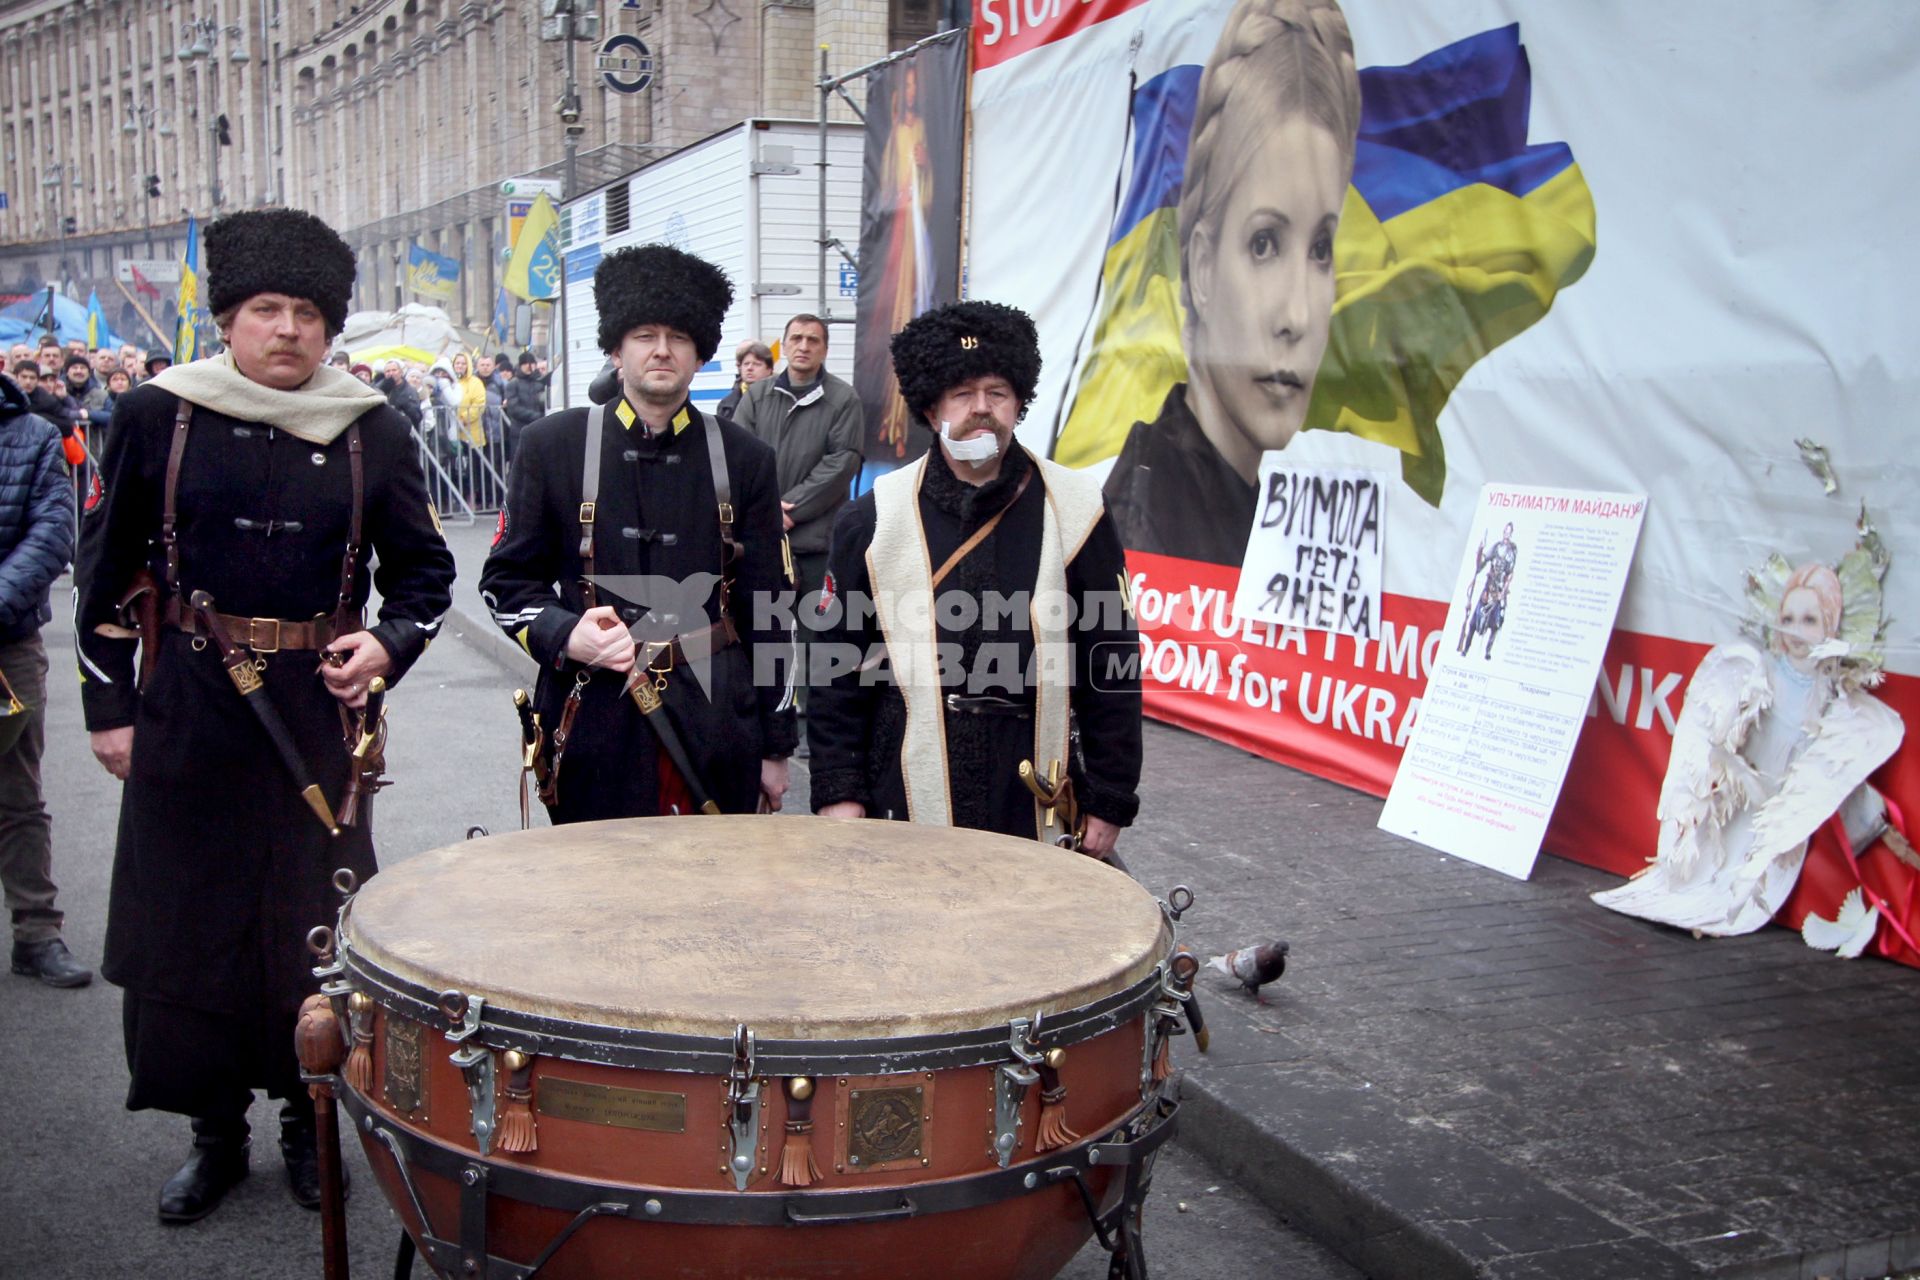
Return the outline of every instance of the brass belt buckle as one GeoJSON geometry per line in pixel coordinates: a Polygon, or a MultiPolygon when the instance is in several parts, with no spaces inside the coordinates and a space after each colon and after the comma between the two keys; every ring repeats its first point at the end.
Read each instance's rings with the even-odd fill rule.
{"type": "Polygon", "coordinates": [[[249,637],[248,646],[258,655],[268,655],[279,652],[281,635],[281,620],[277,618],[251,618],[249,622],[249,637]],[[267,626],[271,627],[271,643],[263,643],[261,639],[262,629],[267,626]]]}
{"type": "Polygon", "coordinates": [[[663,693],[668,685],[668,676],[674,666],[674,641],[648,641],[643,644],[640,663],[646,674],[652,677],[652,683],[656,691],[663,693]]]}

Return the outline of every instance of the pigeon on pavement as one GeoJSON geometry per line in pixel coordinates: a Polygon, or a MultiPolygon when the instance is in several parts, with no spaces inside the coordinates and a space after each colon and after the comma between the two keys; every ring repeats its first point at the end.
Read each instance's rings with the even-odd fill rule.
{"type": "Polygon", "coordinates": [[[1214,956],[1208,962],[1209,967],[1238,981],[1251,994],[1258,998],[1260,987],[1281,977],[1285,970],[1290,945],[1282,939],[1258,946],[1232,950],[1223,955],[1214,956]]]}

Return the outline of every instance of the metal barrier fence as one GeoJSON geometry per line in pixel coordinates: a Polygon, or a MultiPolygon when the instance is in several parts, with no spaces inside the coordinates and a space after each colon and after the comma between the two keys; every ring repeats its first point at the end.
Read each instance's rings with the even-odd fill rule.
{"type": "Polygon", "coordinates": [[[504,419],[497,411],[489,410],[478,424],[485,443],[476,445],[454,409],[441,405],[424,405],[422,422],[414,433],[420,463],[431,499],[443,518],[469,525],[500,510],[506,501],[507,445],[504,419]]]}

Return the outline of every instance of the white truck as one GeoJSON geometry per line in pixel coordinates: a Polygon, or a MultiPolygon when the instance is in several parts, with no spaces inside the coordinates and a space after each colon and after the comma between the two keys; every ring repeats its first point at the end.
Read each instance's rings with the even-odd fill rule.
{"type": "MultiPolygon", "coordinates": [[[[820,206],[819,127],[815,121],[749,119],[562,204],[561,238],[565,259],[560,402],[570,406],[587,404],[586,388],[604,365],[592,288],[593,271],[605,254],[629,246],[660,241],[693,253],[723,268],[734,286],[734,300],[724,322],[721,349],[695,376],[690,395],[697,406],[710,406],[725,395],[734,378],[733,349],[748,337],[775,344],[791,315],[807,312],[852,319],[857,276],[838,252],[828,249],[827,300],[819,297],[820,206]]],[[[855,252],[859,240],[863,163],[863,130],[856,124],[830,124],[827,133],[827,233],[855,252]]],[[[832,324],[827,369],[851,382],[855,326],[832,324]]]]}

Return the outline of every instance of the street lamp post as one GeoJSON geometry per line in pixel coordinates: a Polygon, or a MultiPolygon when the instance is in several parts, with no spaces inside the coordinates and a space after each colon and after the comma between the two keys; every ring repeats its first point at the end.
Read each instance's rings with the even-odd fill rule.
{"type": "Polygon", "coordinates": [[[69,176],[75,188],[83,185],[78,164],[62,161],[50,161],[44,166],[41,186],[52,198],[55,209],[55,226],[58,243],[58,259],[55,273],[60,292],[65,294],[68,269],[66,242],[68,231],[68,219],[64,205],[64,189],[69,176]]]}
{"type": "Polygon", "coordinates": [[[226,115],[218,111],[218,92],[219,78],[212,65],[212,55],[223,37],[231,43],[228,60],[232,65],[243,65],[251,61],[246,46],[246,30],[238,25],[222,25],[212,18],[201,18],[183,22],[181,29],[182,46],[176,55],[181,62],[189,64],[198,59],[208,62],[203,74],[209,77],[209,109],[215,113],[209,124],[210,216],[217,215],[222,202],[219,174],[220,148],[231,145],[230,125],[226,115]]]}
{"type": "Polygon", "coordinates": [[[540,38],[544,42],[564,41],[566,45],[565,79],[562,97],[558,105],[558,114],[563,130],[563,199],[576,195],[578,140],[584,130],[575,69],[575,46],[576,42],[598,40],[600,33],[600,19],[593,0],[542,0],[540,38]]]}
{"type": "Polygon", "coordinates": [[[152,221],[153,200],[159,198],[158,143],[147,143],[149,133],[161,138],[172,137],[174,132],[168,120],[150,105],[133,106],[129,104],[122,128],[123,134],[136,137],[136,166],[141,172],[143,223],[148,256],[153,254],[152,221]]]}

